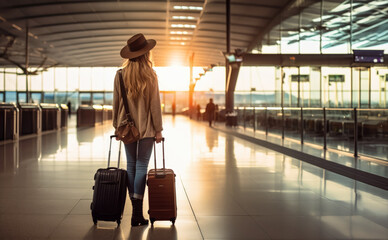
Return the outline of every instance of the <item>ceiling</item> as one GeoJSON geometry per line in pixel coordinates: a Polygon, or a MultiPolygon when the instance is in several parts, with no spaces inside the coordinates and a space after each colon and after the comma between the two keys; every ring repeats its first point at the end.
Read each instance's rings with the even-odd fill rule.
{"type": "MultiPolygon", "coordinates": [[[[189,65],[190,56],[194,55],[194,66],[223,65],[225,61],[222,52],[226,51],[226,0],[201,0],[179,1],[170,0],[164,1],[153,0],[129,1],[60,1],[38,0],[1,0],[0,5],[0,65],[25,67],[26,59],[26,35],[28,27],[29,66],[41,67],[60,66],[119,66],[122,62],[119,52],[130,36],[141,32],[148,38],[156,39],[157,45],[153,51],[153,59],[156,66],[189,65]]],[[[310,5],[319,1],[313,0],[231,0],[231,6],[230,49],[252,50],[263,35],[269,32],[270,28],[278,23],[281,15],[287,14],[296,14],[304,6],[310,5]]]]}

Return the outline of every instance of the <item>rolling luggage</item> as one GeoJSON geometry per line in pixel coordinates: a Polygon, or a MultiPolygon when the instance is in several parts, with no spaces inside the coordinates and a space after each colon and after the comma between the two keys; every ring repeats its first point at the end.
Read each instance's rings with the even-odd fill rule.
{"type": "Polygon", "coordinates": [[[151,169],[148,173],[148,177],[147,181],[149,197],[149,211],[148,211],[150,219],[152,225],[157,220],[166,220],[171,221],[174,225],[177,215],[176,195],[175,182],[175,175],[173,169],[165,169],[164,144],[164,138],[162,139],[163,157],[163,169],[157,169],[156,164],[156,152],[155,141],[154,144],[154,153],[155,169],[151,169]]]}
{"type": "Polygon", "coordinates": [[[127,194],[127,190],[128,178],[127,171],[123,169],[119,169],[120,162],[121,146],[121,142],[120,140],[118,159],[118,167],[110,167],[110,160],[112,140],[117,135],[111,135],[110,138],[110,142],[108,160],[108,168],[99,168],[94,176],[95,184],[93,187],[93,200],[91,204],[91,211],[94,224],[97,224],[97,220],[110,221],[116,221],[119,227],[122,217],[127,194]]]}

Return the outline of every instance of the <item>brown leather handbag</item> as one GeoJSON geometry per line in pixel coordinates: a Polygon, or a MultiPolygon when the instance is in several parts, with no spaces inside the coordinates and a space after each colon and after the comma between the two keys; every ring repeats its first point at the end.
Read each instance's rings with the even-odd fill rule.
{"type": "Polygon", "coordinates": [[[133,119],[130,114],[127,100],[126,93],[121,70],[119,72],[119,76],[121,93],[123,100],[124,107],[126,112],[126,123],[118,127],[115,132],[115,135],[117,135],[116,139],[120,140],[125,144],[127,144],[135,142],[139,140],[140,139],[140,135],[139,131],[136,127],[133,119]]]}

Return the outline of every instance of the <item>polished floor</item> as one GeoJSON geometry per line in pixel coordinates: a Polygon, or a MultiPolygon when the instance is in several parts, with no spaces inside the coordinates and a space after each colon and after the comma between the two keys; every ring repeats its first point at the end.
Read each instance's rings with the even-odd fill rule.
{"type": "MultiPolygon", "coordinates": [[[[121,227],[117,228],[114,222],[99,222],[97,226],[93,225],[89,207],[92,197],[93,175],[98,168],[105,167],[108,153],[109,136],[113,131],[110,123],[91,128],[76,129],[73,116],[68,129],[21,140],[17,143],[0,144],[0,239],[182,239],[186,240],[208,239],[242,240],[249,239],[388,239],[388,192],[384,191],[321,169],[224,133],[182,116],[164,116],[164,135],[166,139],[166,166],[176,171],[178,212],[178,217],[174,227],[170,222],[156,222],[153,228],[149,226],[130,228],[131,204],[127,201],[121,227]]],[[[117,159],[118,145],[114,143],[112,159],[117,159]]],[[[157,155],[161,161],[161,149],[158,145],[157,155]]],[[[145,203],[144,212],[149,209],[145,203]]],[[[150,168],[154,165],[151,157],[150,168]]],[[[125,160],[120,165],[125,168],[125,160]]]]}

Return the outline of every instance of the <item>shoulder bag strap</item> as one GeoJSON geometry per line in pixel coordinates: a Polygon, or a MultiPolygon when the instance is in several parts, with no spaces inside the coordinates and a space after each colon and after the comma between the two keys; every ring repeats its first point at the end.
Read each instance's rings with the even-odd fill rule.
{"type": "Polygon", "coordinates": [[[133,122],[133,120],[130,114],[130,113],[127,100],[127,95],[126,93],[124,84],[122,74],[122,70],[119,70],[119,75],[120,85],[121,93],[123,100],[124,107],[126,112],[126,115],[128,122],[133,122]]]}

